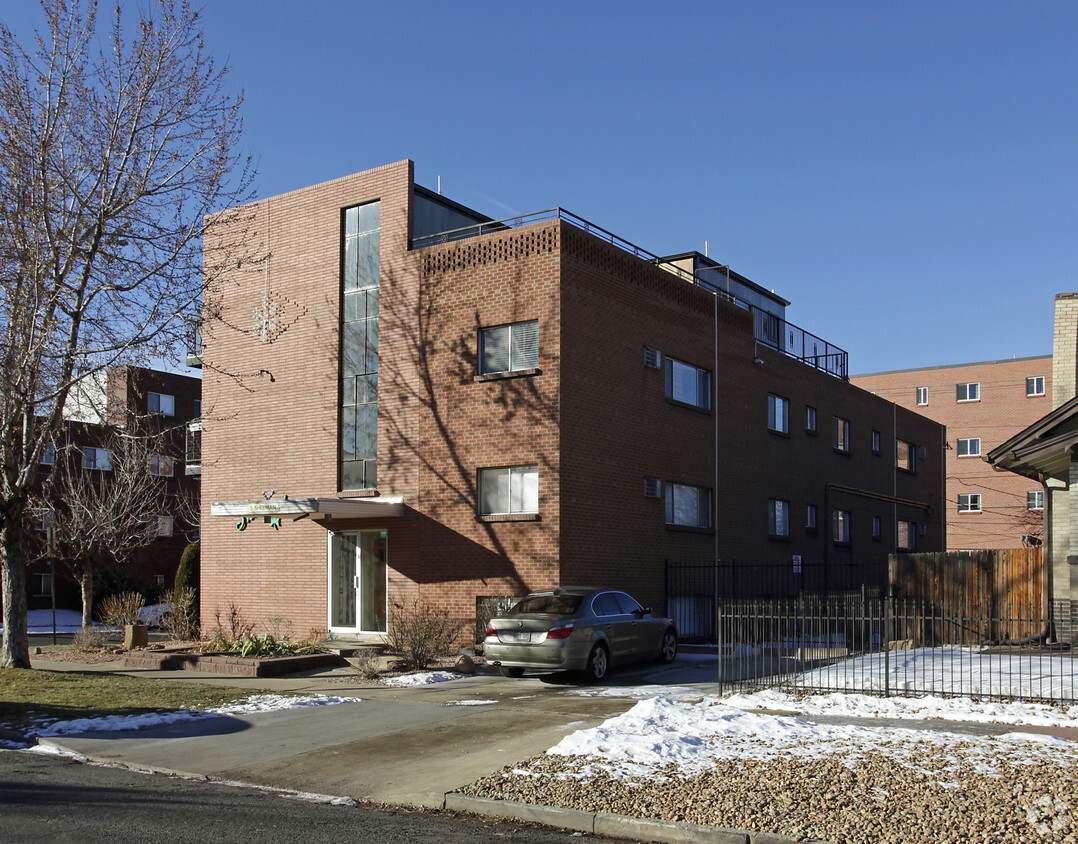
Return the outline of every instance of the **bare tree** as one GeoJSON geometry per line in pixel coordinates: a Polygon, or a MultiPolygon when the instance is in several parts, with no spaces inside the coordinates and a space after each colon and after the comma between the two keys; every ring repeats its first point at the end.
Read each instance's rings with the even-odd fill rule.
{"type": "Polygon", "coordinates": [[[225,72],[204,49],[199,15],[184,0],[161,0],[140,10],[135,26],[127,26],[119,7],[101,35],[94,0],[41,0],[46,24],[22,45],[12,30],[0,24],[0,364],[5,375],[0,385],[0,578],[2,582],[4,636],[0,667],[29,667],[25,588],[26,510],[43,452],[61,424],[63,406],[74,384],[118,362],[140,362],[178,351],[206,284],[246,260],[245,211],[213,213],[251,201],[252,168],[239,152],[241,98],[224,91],[225,72]],[[203,254],[202,241],[211,228],[221,230],[205,240],[214,247],[203,254]]]}
{"type": "Polygon", "coordinates": [[[188,542],[197,541],[201,536],[201,515],[200,510],[201,500],[198,495],[179,493],[170,497],[170,510],[185,527],[185,535],[188,542]]]}
{"type": "Polygon", "coordinates": [[[51,507],[50,554],[65,565],[80,586],[82,605],[82,626],[89,627],[92,619],[94,573],[101,567],[107,567],[117,573],[134,567],[134,552],[154,541],[158,534],[158,517],[166,511],[164,478],[150,472],[150,461],[158,459],[160,435],[152,438],[113,428],[110,433],[92,453],[79,451],[59,456],[49,487],[51,507]]]}

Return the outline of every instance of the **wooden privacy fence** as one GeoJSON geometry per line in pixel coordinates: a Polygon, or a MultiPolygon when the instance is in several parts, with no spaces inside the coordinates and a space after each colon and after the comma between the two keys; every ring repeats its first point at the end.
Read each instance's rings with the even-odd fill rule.
{"type": "Polygon", "coordinates": [[[921,602],[923,609],[916,618],[896,619],[896,637],[923,644],[941,643],[969,644],[993,641],[1013,641],[1038,636],[1048,615],[1044,585],[1042,548],[1030,548],[969,552],[950,552],[892,555],[889,559],[889,579],[891,594],[898,600],[921,602]],[[971,620],[965,624],[957,623],[956,619],[971,620]]]}
{"type": "Polygon", "coordinates": [[[905,623],[898,638],[923,642],[927,640],[968,643],[1018,639],[1039,634],[1050,615],[1044,584],[1044,566],[1040,547],[995,551],[906,554],[843,563],[806,559],[760,561],[733,559],[714,561],[667,560],[665,576],[666,612],[675,619],[683,641],[714,642],[717,633],[715,609],[719,601],[791,599],[845,596],[861,598],[892,596],[907,606],[917,605],[916,615],[930,621],[905,623]],[[989,624],[961,624],[948,631],[939,626],[941,617],[952,619],[997,619],[989,624]]]}

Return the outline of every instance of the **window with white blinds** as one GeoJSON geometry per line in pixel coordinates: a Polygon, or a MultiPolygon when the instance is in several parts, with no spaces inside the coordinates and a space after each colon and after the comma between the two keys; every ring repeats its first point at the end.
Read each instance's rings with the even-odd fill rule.
{"type": "Polygon", "coordinates": [[[481,329],[480,334],[480,373],[484,374],[519,371],[538,367],[538,320],[533,320],[481,329]]]}

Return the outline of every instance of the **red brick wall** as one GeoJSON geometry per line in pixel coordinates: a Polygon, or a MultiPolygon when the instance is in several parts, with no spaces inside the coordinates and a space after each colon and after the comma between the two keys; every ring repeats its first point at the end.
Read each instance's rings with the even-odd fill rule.
{"type": "Polygon", "coordinates": [[[943,539],[941,426],[755,342],[750,314],[726,301],[719,301],[717,370],[713,414],[687,408],[665,399],[663,371],[644,367],[644,346],[707,370],[715,370],[713,297],[664,271],[633,260],[615,247],[567,227],[563,252],[562,567],[567,580],[598,579],[635,591],[647,603],[664,606],[664,561],[713,559],[774,562],[800,555],[809,560],[862,561],[881,558],[894,551],[897,518],[925,524],[926,532],[917,538],[920,550],[940,550],[943,539]],[[644,497],[644,477],[716,488],[716,532],[695,532],[665,525],[665,500],[644,497]],[[791,503],[789,538],[769,538],[767,504],[771,497],[791,503]],[[831,508],[851,511],[853,534],[849,546],[836,546],[826,540],[831,508]],[[927,450],[914,475],[895,470],[895,435],[927,450]],[[789,401],[789,435],[767,431],[769,392],[789,401]],[[850,453],[836,453],[832,441],[832,418],[850,420],[850,453]],[[835,485],[926,504],[928,510],[834,490],[835,485]],[[805,406],[817,408],[817,436],[805,432],[805,406]],[[818,529],[813,533],[805,529],[805,505],[818,508],[818,529]],[[871,431],[880,431],[881,451],[872,454],[871,431]],[[871,537],[873,515],[881,518],[881,538],[871,537]],[[720,459],[716,485],[714,453],[717,426],[720,459]]]}
{"type": "Polygon", "coordinates": [[[1051,411],[1052,379],[1052,357],[1038,357],[869,374],[854,377],[852,382],[884,398],[945,424],[949,448],[946,452],[947,472],[948,550],[1020,548],[1023,535],[1041,532],[1043,524],[1041,512],[1026,510],[1026,492],[1041,489],[1040,484],[1012,473],[996,472],[980,457],[958,457],[957,438],[981,437],[981,457],[1051,411]],[[957,513],[958,495],[973,492],[982,495],[982,513],[957,513]],[[957,383],[979,382],[981,400],[974,402],[956,401],[957,383]],[[1026,377],[1045,376],[1045,395],[1026,397],[1026,377]],[[916,406],[916,388],[928,387],[928,406],[916,406]]]}
{"type": "Polygon", "coordinates": [[[703,487],[713,487],[713,413],[667,403],[664,370],[644,366],[645,346],[700,368],[713,370],[713,297],[673,275],[567,225],[563,228],[563,418],[562,571],[566,583],[619,586],[657,609],[664,607],[664,562],[665,558],[710,558],[714,534],[666,528],[665,499],[644,497],[645,477],[703,487]]]}
{"type": "Polygon", "coordinates": [[[264,489],[296,497],[349,495],[337,489],[340,214],[343,207],[381,198],[379,494],[403,497],[408,509],[403,519],[336,521],[333,530],[388,528],[389,600],[398,604],[415,597],[441,604],[463,619],[474,618],[476,595],[518,594],[558,581],[559,390],[558,228],[546,225],[409,253],[407,228],[411,165],[407,162],[262,201],[255,218],[270,255],[268,270],[235,275],[222,284],[222,320],[205,331],[203,624],[234,602],[251,621],[288,614],[297,633],[326,625],[327,558],[325,529],[311,520],[284,523],[276,533],[258,520],[239,533],[233,521],[208,516],[210,502],[258,498],[264,489]],[[479,467],[534,463],[540,464],[540,522],[488,522],[477,519],[476,482],[479,467]],[[540,375],[476,382],[478,327],[536,318],[540,320],[540,375]],[[268,286],[279,301],[282,330],[266,344],[249,327],[268,286]]]}
{"type": "Polygon", "coordinates": [[[393,447],[412,454],[419,464],[420,556],[415,577],[422,593],[451,604],[462,617],[474,617],[476,595],[521,594],[558,583],[561,460],[559,448],[561,378],[559,284],[560,225],[546,223],[423,250],[422,298],[418,321],[422,348],[419,392],[413,403],[423,411],[415,444],[395,437],[393,447]],[[537,464],[539,479],[539,521],[507,521],[479,518],[477,482],[479,468],[537,464]],[[539,374],[477,381],[479,328],[538,319],[539,374]]]}
{"type": "MultiPolygon", "coordinates": [[[[254,263],[235,270],[217,284],[210,304],[220,302],[221,319],[209,319],[203,335],[203,625],[214,626],[214,612],[226,612],[233,603],[252,622],[287,615],[297,635],[327,626],[327,530],[310,519],[298,522],[285,521],[278,532],[258,520],[241,532],[235,529],[235,520],[209,516],[211,502],[255,499],[273,489],[277,498],[338,495],[339,316],[342,208],[378,199],[381,203],[381,307],[390,314],[414,311],[417,287],[415,274],[406,270],[412,163],[405,161],[260,201],[251,207],[253,244],[267,259],[264,265],[254,263]],[[254,315],[267,292],[278,305],[276,332],[264,343],[256,331],[254,315]]],[[[410,457],[379,454],[382,494],[415,496],[415,466],[410,457]]],[[[383,323],[380,345],[384,356],[404,355],[406,341],[388,318],[383,323]]],[[[396,415],[402,425],[411,425],[406,412],[396,415]]],[[[401,557],[391,540],[388,554],[401,557]]]]}

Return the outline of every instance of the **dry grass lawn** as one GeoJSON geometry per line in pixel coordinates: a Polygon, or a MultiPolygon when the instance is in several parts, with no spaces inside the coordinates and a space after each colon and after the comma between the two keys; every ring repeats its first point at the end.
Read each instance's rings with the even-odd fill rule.
{"type": "Polygon", "coordinates": [[[183,709],[200,710],[247,698],[259,692],[255,690],[102,673],[54,671],[29,669],[1,669],[0,674],[0,725],[20,729],[57,720],[179,710],[183,709]]]}

